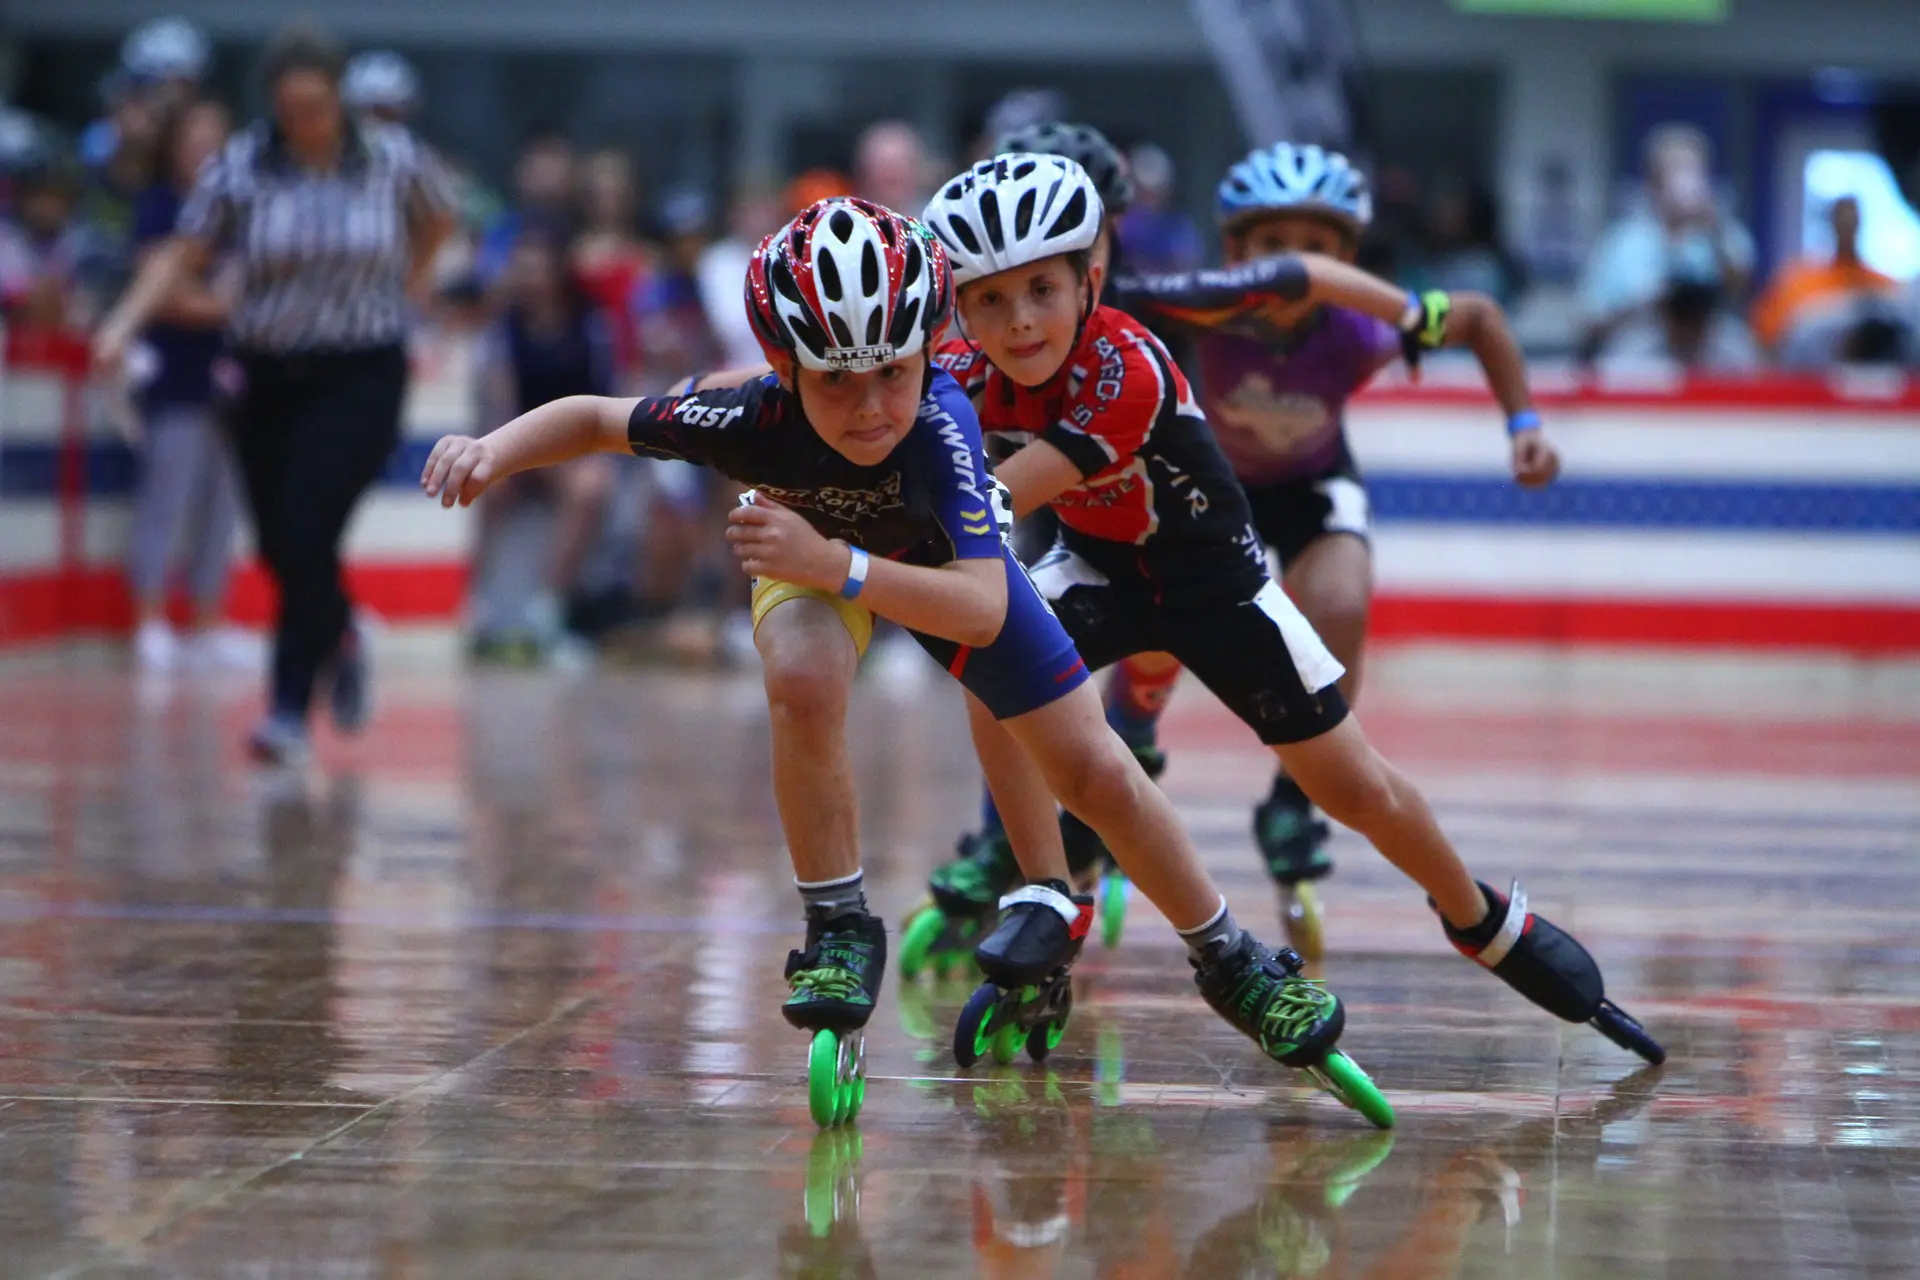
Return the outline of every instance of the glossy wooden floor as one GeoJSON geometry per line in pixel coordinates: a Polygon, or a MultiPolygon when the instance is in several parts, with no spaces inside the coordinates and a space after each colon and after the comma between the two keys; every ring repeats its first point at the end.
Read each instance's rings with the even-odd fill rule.
{"type": "MultiPolygon", "coordinates": [[[[1586,1029],[1553,1022],[1446,948],[1417,894],[1350,836],[1339,839],[1326,976],[1351,1006],[1346,1046],[1390,1092],[1401,1127],[1383,1135],[1265,1062],[1202,1007],[1165,923],[1138,901],[1121,949],[1088,954],[1075,1022],[1051,1066],[957,1072],[944,1045],[964,989],[887,991],[869,1037],[872,1083],[857,1132],[816,1136],[803,1100],[803,1041],[774,1012],[797,914],[768,793],[762,709],[754,679],[670,672],[580,678],[464,674],[442,653],[401,652],[384,667],[377,732],[362,745],[324,744],[322,768],[304,782],[259,776],[238,758],[253,682],[141,684],[102,660],[17,661],[0,670],[0,1273],[8,1277],[1365,1277],[1912,1276],[1920,1268],[1920,682],[1911,668],[1775,665],[1638,667],[1579,657],[1385,655],[1363,706],[1372,735],[1422,781],[1485,878],[1525,873],[1537,906],[1579,932],[1606,964],[1611,992],[1667,1042],[1673,1061],[1653,1072],[1586,1029]]],[[[862,688],[856,728],[873,899],[894,920],[972,810],[975,784],[955,699],[941,685],[905,697],[877,682],[862,688]]],[[[1169,784],[1245,920],[1273,938],[1277,913],[1245,833],[1266,769],[1242,730],[1190,689],[1171,720],[1169,784]]]]}

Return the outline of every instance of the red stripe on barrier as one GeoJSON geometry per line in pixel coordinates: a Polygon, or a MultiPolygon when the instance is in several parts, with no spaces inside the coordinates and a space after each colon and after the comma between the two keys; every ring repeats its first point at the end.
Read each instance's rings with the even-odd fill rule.
{"type": "MultiPolygon", "coordinates": [[[[0,577],[0,645],[46,640],[79,632],[119,632],[131,628],[133,612],[122,572],[113,568],[92,568],[69,575],[56,571],[0,577]]],[[[349,566],[345,573],[351,598],[386,620],[447,622],[458,616],[466,595],[468,574],[465,562],[375,562],[349,566]]],[[[235,572],[228,609],[230,619],[256,627],[270,622],[275,606],[274,588],[264,572],[254,565],[235,572]]]]}
{"type": "MultiPolygon", "coordinates": [[[[1866,655],[1920,653],[1920,606],[1579,599],[1555,600],[1385,594],[1374,599],[1369,632],[1377,641],[1478,640],[1566,644],[1843,650],[1866,655]]],[[[123,578],[116,568],[93,568],[67,577],[54,570],[0,578],[0,644],[49,639],[73,632],[123,631],[131,625],[132,611],[123,578]]],[[[366,562],[347,569],[349,588],[356,600],[381,616],[398,621],[447,622],[459,616],[469,578],[464,562],[366,562]]],[[[272,584],[256,566],[237,571],[228,610],[233,620],[252,625],[268,623],[274,608],[272,584]]],[[[964,669],[967,650],[954,660],[964,669]]]]}
{"type": "Polygon", "coordinates": [[[1594,599],[1538,600],[1386,594],[1374,599],[1369,626],[1373,640],[1477,639],[1568,644],[1665,645],[1779,649],[1824,648],[1874,655],[1920,651],[1920,605],[1858,605],[1785,602],[1594,599]]]}

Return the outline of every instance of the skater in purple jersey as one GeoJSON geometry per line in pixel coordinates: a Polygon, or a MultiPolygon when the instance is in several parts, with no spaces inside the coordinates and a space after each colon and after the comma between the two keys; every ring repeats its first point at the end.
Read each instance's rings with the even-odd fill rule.
{"type": "MultiPolygon", "coordinates": [[[[1410,296],[1399,328],[1377,317],[1328,302],[1323,291],[1290,282],[1288,264],[1304,253],[1351,261],[1372,214],[1366,178],[1339,153],[1283,143],[1254,152],[1230,170],[1217,192],[1226,269],[1116,281],[1113,302],[1141,317],[1191,334],[1204,411],[1249,497],[1257,531],[1280,566],[1284,587],[1347,670],[1341,689],[1350,700],[1357,692],[1372,585],[1368,499],[1344,433],[1346,404],[1384,365],[1443,345],[1472,348],[1507,419],[1515,482],[1532,488],[1552,482],[1560,464],[1531,403],[1523,359],[1497,304],[1479,294],[1410,296]]],[[[1254,815],[1254,835],[1281,895],[1294,943],[1305,955],[1317,955],[1323,947],[1314,881],[1330,873],[1326,824],[1283,771],[1254,815]]],[[[1145,655],[1122,663],[1108,690],[1109,719],[1139,753],[1157,755],[1153,729],[1180,669],[1162,655],[1145,655]]]]}

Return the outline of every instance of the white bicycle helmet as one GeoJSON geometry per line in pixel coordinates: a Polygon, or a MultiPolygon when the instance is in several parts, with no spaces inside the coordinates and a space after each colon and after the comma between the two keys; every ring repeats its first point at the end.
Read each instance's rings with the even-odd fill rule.
{"type": "Polygon", "coordinates": [[[748,267],[745,302],[755,335],[771,361],[775,354],[789,355],[805,368],[822,371],[869,371],[921,350],[946,322],[952,299],[952,276],[939,243],[916,221],[865,200],[841,197],[818,201],[763,241],[748,267]]]}
{"type": "Polygon", "coordinates": [[[1230,228],[1249,219],[1279,212],[1306,212],[1322,214],[1348,226],[1356,235],[1366,229],[1372,219],[1372,199],[1367,179],[1345,155],[1313,144],[1299,145],[1283,142],[1255,151],[1231,167],[1217,190],[1216,213],[1222,226],[1230,228]]]}
{"type": "Polygon", "coordinates": [[[405,112],[415,105],[419,96],[418,76],[412,65],[401,54],[388,50],[372,50],[355,55],[347,64],[342,83],[342,96],[348,107],[360,111],[384,109],[405,112]]]}
{"type": "Polygon", "coordinates": [[[1102,229],[1104,212],[1098,190],[1084,169],[1066,156],[1012,153],[984,160],[951,180],[929,203],[922,218],[947,249],[956,286],[1053,256],[1092,248],[1102,229]]]}
{"type": "Polygon", "coordinates": [[[122,45],[121,60],[125,70],[137,77],[150,80],[181,79],[197,80],[205,69],[211,51],[206,38],[192,23],[177,17],[166,17],[147,22],[129,33],[122,45]]]}

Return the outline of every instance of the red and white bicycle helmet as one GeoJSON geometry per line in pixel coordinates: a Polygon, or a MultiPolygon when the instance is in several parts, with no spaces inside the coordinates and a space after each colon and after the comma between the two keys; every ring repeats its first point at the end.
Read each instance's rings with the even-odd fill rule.
{"type": "Polygon", "coordinates": [[[815,202],[762,242],[748,267],[745,302],[757,338],[771,361],[776,354],[793,357],[801,367],[822,371],[867,371],[922,350],[946,322],[953,298],[952,272],[939,242],[918,222],[871,202],[844,196],[815,202]]]}

